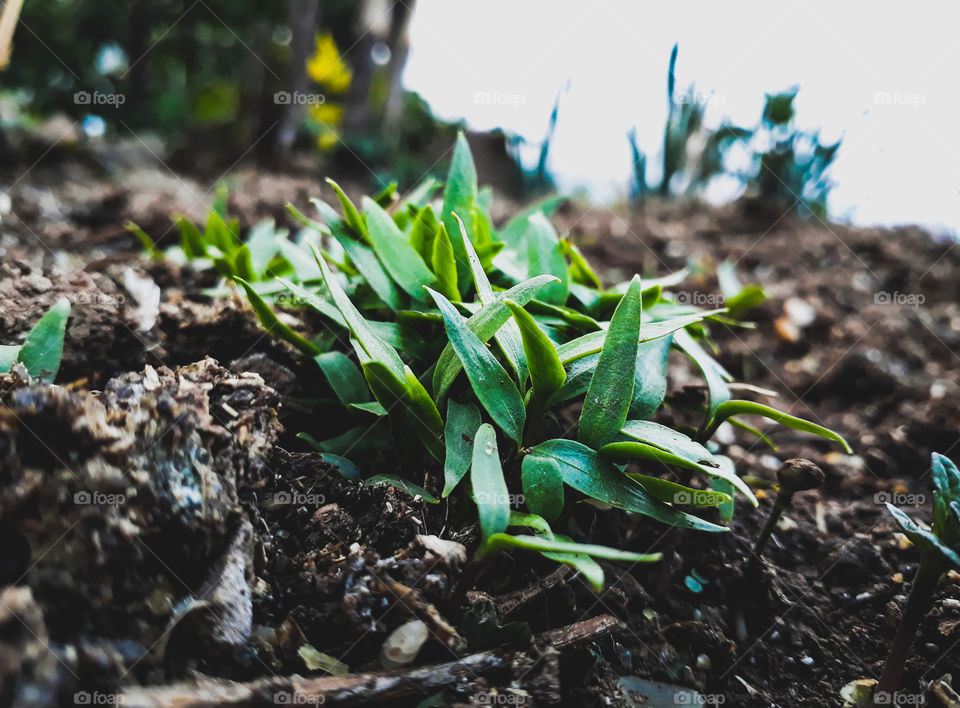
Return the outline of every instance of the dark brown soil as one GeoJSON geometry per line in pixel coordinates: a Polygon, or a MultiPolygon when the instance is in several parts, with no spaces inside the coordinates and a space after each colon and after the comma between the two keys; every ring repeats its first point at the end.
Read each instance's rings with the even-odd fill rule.
{"type": "MultiPolygon", "coordinates": [[[[763,492],[759,511],[740,503],[729,535],[680,534],[668,593],[656,593],[665,566],[606,566],[607,589],[596,595],[583,580],[531,556],[505,555],[475,578],[466,613],[452,601],[464,562],[429,549],[422,537],[437,536],[472,547],[478,539],[469,505],[428,505],[391,487],[363,487],[341,478],[293,436],[301,430],[320,432],[338,425],[310,409],[321,388],[310,362],[265,335],[241,299],[203,297],[204,274],[144,260],[119,226],[131,217],[152,233],[163,233],[172,210],[196,211],[192,197],[159,175],[152,187],[14,190],[12,215],[3,215],[0,272],[0,343],[12,342],[61,294],[74,303],[60,379],[67,389],[6,388],[0,413],[0,509],[4,554],[0,630],[0,702],[70,702],[74,692],[168,683],[203,674],[241,681],[311,672],[298,651],[307,644],[358,672],[379,670],[382,643],[397,626],[418,617],[433,631],[416,664],[441,663],[512,640],[502,651],[525,649],[509,671],[471,676],[441,692],[443,704],[488,702],[496,692],[527,705],[575,705],[631,705],[619,677],[634,676],[690,687],[732,706],[835,706],[846,682],[877,677],[918,560],[879,503],[891,495],[916,495],[912,516],[930,519],[929,452],[960,456],[960,250],[917,229],[857,229],[771,213],[750,204],[716,210],[699,204],[650,204],[638,215],[566,206],[556,218],[613,282],[636,271],[654,277],[690,264],[695,275],[679,289],[695,299],[719,292],[711,273],[722,260],[735,260],[741,280],[763,284],[770,300],[750,313],[756,329],[713,328],[721,362],[740,380],[777,391],[779,407],[842,432],[856,451],[851,458],[821,439],[772,428],[776,452],[737,431],[719,436],[741,474],[772,481],[780,460],[809,457],[827,472],[823,489],[799,495],[767,547],[766,562],[748,569],[749,550],[774,498],[763,492]],[[190,451],[213,451],[197,517],[182,517],[163,486],[141,473],[190,451]],[[613,632],[557,653],[528,645],[534,635],[607,613],[623,621],[613,632]],[[85,489],[70,472],[102,493],[133,495],[135,505],[79,509],[68,500],[85,489]],[[130,284],[128,271],[156,282],[162,295],[151,324],[130,284]],[[253,611],[247,640],[231,642],[230,629],[243,633],[242,619],[230,613],[247,589],[253,611]],[[791,297],[812,307],[812,322],[793,328],[784,318],[791,297]],[[496,634],[483,608],[500,607],[499,623],[526,623],[496,634]]],[[[938,587],[936,604],[922,624],[902,685],[907,692],[960,667],[960,575],[952,573],[938,587]]],[[[254,176],[234,190],[231,203],[245,228],[266,215],[285,223],[283,203],[326,192],[319,179],[254,176]]],[[[643,552],[664,547],[664,528],[643,519],[579,504],[574,521],[595,541],[643,552]]],[[[678,358],[672,391],[696,382],[678,358]]],[[[437,493],[439,478],[430,473],[415,480],[437,493]]],[[[498,204],[498,219],[513,207],[498,204]]]]}

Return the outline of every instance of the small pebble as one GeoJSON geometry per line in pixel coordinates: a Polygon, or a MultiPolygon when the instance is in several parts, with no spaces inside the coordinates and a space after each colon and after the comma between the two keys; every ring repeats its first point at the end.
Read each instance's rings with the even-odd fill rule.
{"type": "Polygon", "coordinates": [[[798,327],[802,328],[808,326],[813,323],[816,318],[816,310],[808,303],[800,298],[792,297],[784,301],[783,308],[784,312],[789,319],[798,327]]]}
{"type": "Polygon", "coordinates": [[[709,656],[705,654],[701,654],[697,656],[696,663],[696,668],[704,671],[712,669],[712,664],[711,660],[709,656]]]}
{"type": "Polygon", "coordinates": [[[776,524],[777,530],[782,533],[790,532],[796,529],[798,525],[794,520],[784,514],[778,520],[776,524]]]}
{"type": "Polygon", "coordinates": [[[803,656],[800,661],[806,666],[810,666],[814,665],[815,662],[813,658],[808,656],[803,656]]]}
{"type": "Polygon", "coordinates": [[[923,653],[930,657],[935,657],[939,653],[940,649],[938,645],[933,643],[925,643],[923,646],[923,653]]]}
{"type": "Polygon", "coordinates": [[[408,665],[413,662],[422,645],[426,642],[429,634],[428,626],[420,620],[412,620],[400,626],[391,633],[384,643],[381,650],[381,663],[386,668],[394,668],[408,665]]]}
{"type": "Polygon", "coordinates": [[[760,459],[761,464],[767,469],[775,471],[780,467],[781,461],[776,457],[772,455],[763,455],[760,459]]]}

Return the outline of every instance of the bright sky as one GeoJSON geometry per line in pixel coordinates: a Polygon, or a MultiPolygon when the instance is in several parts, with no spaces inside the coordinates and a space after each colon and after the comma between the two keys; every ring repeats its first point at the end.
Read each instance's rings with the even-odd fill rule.
{"type": "Polygon", "coordinates": [[[626,133],[636,125],[640,145],[648,154],[648,181],[659,180],[659,149],[666,112],[666,70],[671,46],[678,41],[677,89],[695,83],[698,92],[715,95],[707,110],[707,124],[717,125],[725,115],[744,127],[756,125],[766,93],[798,85],[797,124],[808,129],[822,128],[823,141],[844,139],[830,176],[838,183],[830,199],[831,215],[861,224],[919,223],[956,234],[960,223],[960,36],[960,4],[943,0],[909,4],[822,1],[788,2],[639,2],[627,0],[486,0],[418,0],[411,27],[412,50],[404,78],[407,88],[420,92],[442,118],[465,119],[476,130],[500,127],[536,143],[542,140],[556,95],[570,82],[562,98],[549,166],[565,192],[584,185],[595,199],[609,200],[625,196],[632,165],[626,133]]]}

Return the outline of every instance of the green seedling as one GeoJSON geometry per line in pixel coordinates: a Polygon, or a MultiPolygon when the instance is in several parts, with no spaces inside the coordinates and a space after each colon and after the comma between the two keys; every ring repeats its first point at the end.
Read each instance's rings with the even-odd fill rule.
{"type": "Polygon", "coordinates": [[[60,298],[38,321],[30,331],[22,345],[0,345],[0,373],[8,373],[16,362],[23,364],[30,376],[38,380],[50,383],[54,381],[58,372],[62,357],[66,325],[70,315],[71,307],[70,302],[65,298],[60,298]]]}
{"type": "Polygon", "coordinates": [[[929,529],[919,525],[898,508],[887,502],[886,506],[905,535],[920,550],[920,564],[912,585],[901,621],[889,650],[881,676],[872,696],[876,705],[896,704],[896,693],[913,638],[921,620],[931,607],[938,580],[943,572],[950,568],[960,569],[960,472],[952,461],[940,454],[932,453],[931,469],[934,484],[933,523],[929,529]]]}
{"type": "MultiPolygon", "coordinates": [[[[179,244],[162,251],[153,239],[134,222],[127,222],[124,227],[139,240],[147,254],[155,261],[166,257],[189,262],[198,268],[212,268],[225,279],[240,278],[255,285],[259,294],[270,294],[275,291],[285,291],[284,286],[276,284],[275,277],[288,276],[299,282],[318,281],[319,272],[313,259],[302,243],[298,244],[290,240],[286,229],[278,229],[272,219],[266,219],[254,225],[242,240],[238,220],[229,218],[226,211],[227,197],[226,189],[218,189],[216,200],[202,229],[184,216],[174,216],[173,221],[180,235],[179,244]]],[[[308,222],[309,234],[318,226],[308,222]]],[[[210,294],[223,294],[222,290],[217,289],[210,294]]]]}
{"type": "MultiPolygon", "coordinates": [[[[431,200],[433,181],[400,198],[354,200],[332,183],[341,210],[314,199],[322,224],[289,207],[292,215],[312,232],[296,248],[308,254],[319,277],[313,280],[279,277],[260,282],[237,276],[263,327],[315,361],[329,396],[321,402],[328,430],[309,430],[302,436],[355,480],[390,463],[397,472],[376,478],[430,501],[427,479],[442,475],[440,499],[466,493],[476,505],[481,535],[476,568],[505,547],[536,552],[552,560],[573,564],[595,586],[603,581],[595,557],[635,562],[656,560],[660,556],[589,544],[571,522],[572,504],[584,500],[649,517],[680,529],[723,533],[733,513],[732,496],[739,493],[755,506],[757,500],[727,459],[708,450],[706,444],[720,422],[740,415],[758,415],[843,442],[836,433],[753,402],[730,400],[729,375],[708,351],[707,324],[726,313],[682,304],[669,291],[684,280],[685,271],[654,280],[632,279],[606,287],[580,251],[559,236],[548,219],[561,200],[551,197],[524,209],[499,229],[490,218],[490,192],[477,186],[476,170],[465,138],[459,137],[442,198],[431,200]],[[651,420],[667,405],[667,357],[672,347],[689,356],[704,374],[709,395],[696,424],[677,430],[651,420]],[[318,339],[292,329],[273,310],[264,293],[282,290],[319,315],[327,338],[318,339]],[[711,484],[711,491],[688,486],[694,474],[711,484]],[[719,508],[721,524],[702,515],[719,508]],[[564,421],[580,420],[574,431],[564,421]]],[[[756,302],[756,290],[743,301],[756,302]]]]}

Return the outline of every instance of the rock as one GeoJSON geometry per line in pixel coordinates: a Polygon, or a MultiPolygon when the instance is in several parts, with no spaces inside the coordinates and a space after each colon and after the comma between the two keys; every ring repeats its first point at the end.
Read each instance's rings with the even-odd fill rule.
{"type": "Polygon", "coordinates": [[[384,643],[381,652],[381,662],[384,668],[390,669],[405,666],[411,664],[428,637],[429,631],[426,624],[420,620],[412,620],[400,626],[392,632],[384,643]]]}
{"type": "Polygon", "coordinates": [[[783,311],[787,318],[799,329],[805,328],[814,322],[816,318],[816,311],[814,307],[801,298],[795,297],[790,297],[783,303],[783,311]]]}
{"type": "Polygon", "coordinates": [[[455,569],[460,567],[467,561],[467,550],[464,545],[454,541],[445,540],[433,535],[417,535],[414,540],[442,560],[448,568],[455,569]]]}

